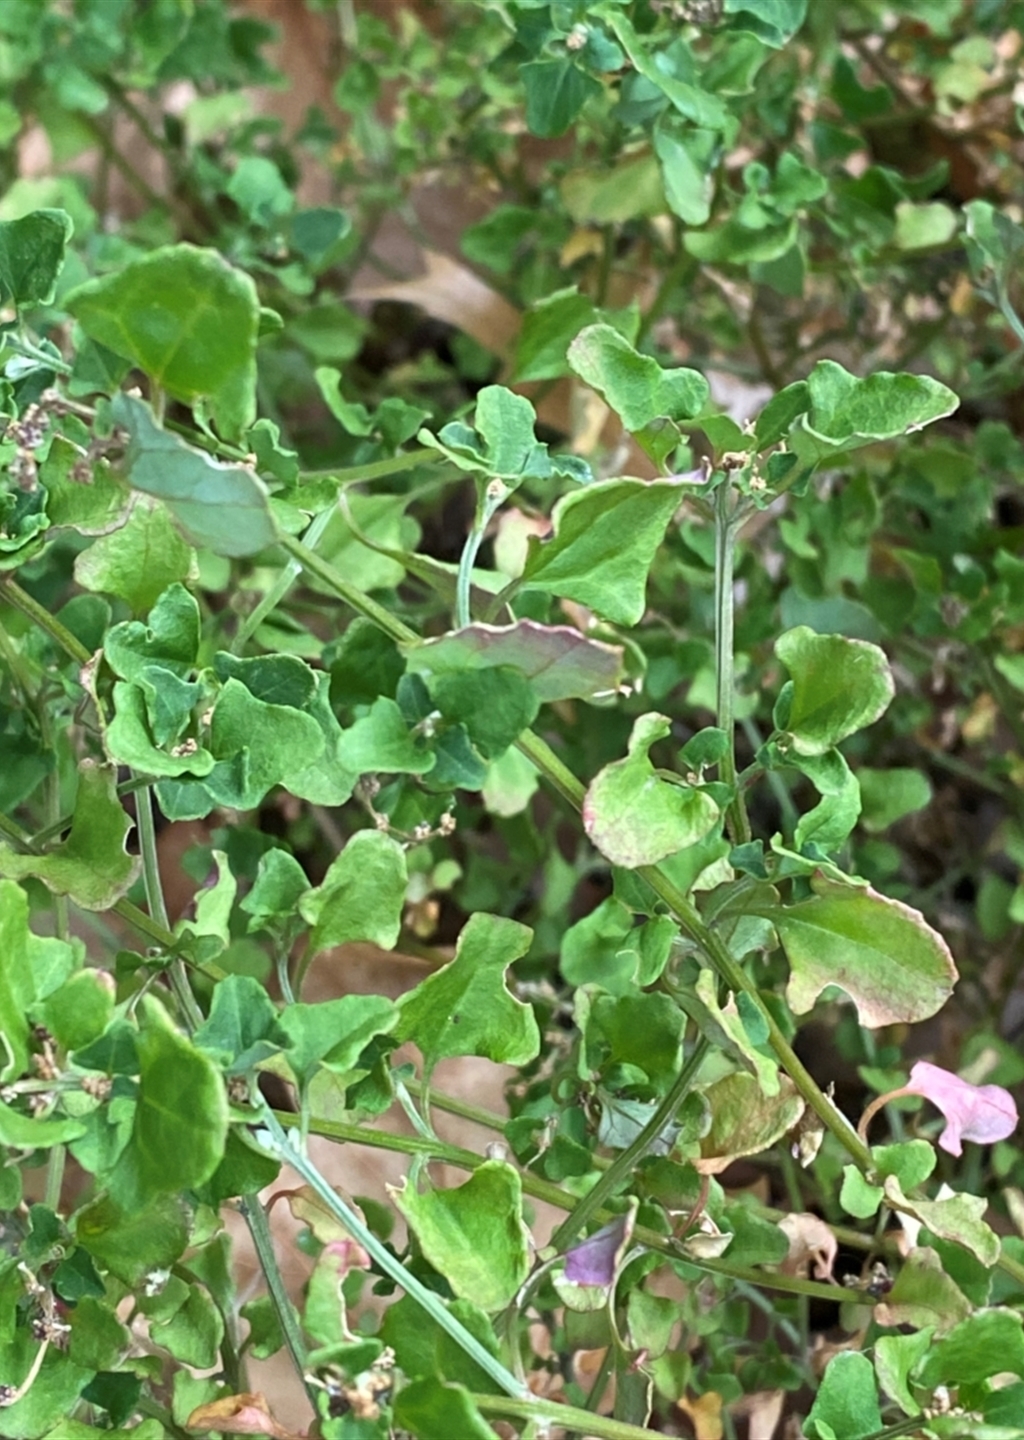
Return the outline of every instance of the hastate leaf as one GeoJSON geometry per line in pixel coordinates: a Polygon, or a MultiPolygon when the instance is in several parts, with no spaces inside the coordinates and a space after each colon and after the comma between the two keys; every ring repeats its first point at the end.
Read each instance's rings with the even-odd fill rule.
{"type": "Polygon", "coordinates": [[[594,845],[613,863],[629,868],[652,864],[697,842],[711,830],[721,813],[713,797],[690,784],[669,782],[658,774],[647,755],[652,744],[670,734],[671,724],[667,717],[652,713],[639,717],[634,724],[626,758],[604,767],[590,784],[583,803],[583,826],[594,845]]]}
{"type": "Polygon", "coordinates": [[[29,907],[27,893],[10,879],[0,879],[0,1029],[0,1082],[18,1078],[28,1067],[29,1008],[35,1000],[42,999],[60,987],[74,969],[76,962],[75,951],[70,944],[57,938],[36,936],[29,928],[29,907]]]}
{"type": "Polygon", "coordinates": [[[758,1079],[746,1072],[735,1072],[705,1088],[702,1092],[711,1110],[711,1127],[701,1140],[700,1157],[693,1162],[699,1173],[713,1176],[726,1169],[738,1157],[760,1153],[769,1148],[794,1126],[804,1110],[804,1102],[787,1076],[780,1076],[778,1093],[771,1096],[765,1094],[758,1079]]]}
{"type": "Polygon", "coordinates": [[[791,674],[793,690],[788,712],[782,724],[796,753],[807,756],[822,756],[841,740],[873,723],[884,713],[896,692],[885,653],[871,642],[834,635],[818,635],[807,626],[799,626],[784,633],[776,642],[775,651],[791,674]]]}
{"type": "Polygon", "coordinates": [[[317,889],[308,891],[298,904],[301,915],[313,928],[310,940],[310,955],[314,956],[331,947],[357,940],[368,941],[387,949],[393,948],[399,935],[407,881],[406,853],[392,837],[375,830],[362,830],[350,837],[317,889]]]}
{"type": "Polygon", "coordinates": [[[64,263],[65,250],[73,229],[71,217],[61,209],[42,209],[14,220],[0,222],[0,304],[13,304],[18,307],[48,304],[52,300],[56,282],[64,263]]]}
{"type": "Polygon", "coordinates": [[[860,1022],[869,1029],[895,1023],[912,1023],[935,1015],[948,1000],[958,975],[949,948],[918,911],[901,902],[880,895],[870,887],[857,888],[822,879],[812,882],[817,893],[806,901],[764,912],[775,926],[792,968],[786,996],[795,1014],[807,1013],[826,986],[835,985],[845,991],[856,1005],[860,1022]]]}
{"type": "Polygon", "coordinates": [[[496,1311],[510,1303],[530,1269],[529,1237],[522,1216],[521,1180],[518,1171],[502,1160],[488,1160],[478,1167],[463,1185],[451,1190],[432,1190],[421,1194],[408,1184],[403,1188],[388,1187],[396,1205],[413,1231],[427,1259],[446,1279],[458,1298],[470,1299],[485,1311],[496,1311]]]}
{"type": "Polygon", "coordinates": [[[401,1040],[413,1040],[421,1050],[428,1072],[442,1058],[459,1055],[479,1055],[501,1063],[523,1065],[537,1056],[541,1040],[531,1006],[515,998],[505,986],[505,973],[511,963],[526,953],[533,935],[529,928],[510,919],[479,913],[472,915],[460,934],[455,958],[399,1000],[401,1018],[395,1035],[401,1040]]]}
{"type": "Polygon", "coordinates": [[[83,588],[121,597],[126,600],[135,614],[149,610],[168,585],[189,579],[198,574],[193,553],[173,523],[167,508],[155,497],[139,494],[133,497],[133,503],[123,525],[102,536],[76,557],[74,569],[75,579],[83,588]]]}
{"type": "Polygon", "coordinates": [[[71,829],[66,841],[41,856],[19,854],[6,844],[0,845],[0,872],[15,879],[31,875],[39,879],[55,894],[68,896],[85,909],[106,910],[127,892],[137,875],[140,861],[125,852],[125,840],[133,824],[118,800],[115,769],[86,759],[79,765],[79,787],[71,829]]]}
{"type": "Polygon", "coordinates": [[[171,396],[190,405],[205,402],[225,437],[236,440],[255,419],[256,349],[259,325],[259,301],[253,279],[227,262],[218,252],[184,243],[156,249],[111,274],[87,282],[69,293],[64,303],[90,337],[131,361],[171,396]]]}
{"type": "Polygon", "coordinates": [[[834,361],[822,360],[816,364],[807,379],[809,410],[796,421],[787,443],[804,464],[815,464],[870,443],[892,439],[921,429],[926,425],[955,411],[960,403],[954,391],[931,377],[906,373],[876,372],[864,378],[855,377],[834,361]]]}
{"type": "Polygon", "coordinates": [[[693,419],[704,408],[709,396],[709,384],[699,372],[684,368],[666,370],[652,357],[641,354],[611,325],[599,324],[585,328],[568,349],[569,364],[575,373],[600,394],[620,417],[625,428],[631,432],[639,431],[660,417],[674,421],[693,419]]]}
{"type": "Polygon", "coordinates": [[[122,393],[114,399],[111,410],[114,420],[125,427],[130,435],[126,461],[132,486],[164,501],[192,543],[227,557],[251,555],[274,543],[278,537],[265,485],[246,465],[222,463],[159,426],[148,404],[122,393]]]}
{"type": "Polygon", "coordinates": [[[145,1023],[139,1043],[140,1069],[140,1091],[133,1132],[133,1146],[141,1191],[148,1196],[196,1188],[211,1176],[223,1155],[228,1127],[228,1103],[223,1079],[212,1061],[174,1028],[162,1005],[148,998],[143,1000],[145,1023]]]}
{"type": "Polygon", "coordinates": [[[669,522],[682,501],[683,487],[676,482],[620,479],[595,484],[564,496],[556,505],[552,515],[554,534],[545,542],[531,537],[522,583],[585,604],[603,618],[616,624],[635,625],[643,616],[648,573],[669,522]]]}

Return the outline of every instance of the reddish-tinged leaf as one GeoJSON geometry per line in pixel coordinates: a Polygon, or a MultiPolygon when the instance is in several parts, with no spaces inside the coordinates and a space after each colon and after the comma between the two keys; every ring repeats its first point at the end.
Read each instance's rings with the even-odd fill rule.
{"type": "Polygon", "coordinates": [[[525,673],[540,700],[547,702],[572,698],[588,698],[601,693],[615,693],[622,678],[622,648],[589,639],[568,626],[546,626],[527,619],[504,628],[478,623],[421,644],[403,647],[409,669],[428,676],[498,666],[513,666],[525,673]]]}
{"type": "Polygon", "coordinates": [[[1018,1114],[1015,1103],[1009,1092],[997,1085],[976,1086],[945,1070],[928,1062],[920,1061],[913,1066],[905,1093],[919,1094],[930,1101],[944,1114],[947,1123],[938,1141],[941,1148],[956,1156],[961,1155],[963,1138],[985,1144],[1008,1138],[1017,1126],[1018,1114]]]}
{"type": "Polygon", "coordinates": [[[303,1433],[289,1430],[273,1418],[266,1399],[261,1393],[243,1393],[223,1397],[195,1408],[186,1420],[186,1429],[198,1431],[214,1430],[232,1434],[252,1434],[272,1436],[276,1440],[304,1440],[303,1433]]]}

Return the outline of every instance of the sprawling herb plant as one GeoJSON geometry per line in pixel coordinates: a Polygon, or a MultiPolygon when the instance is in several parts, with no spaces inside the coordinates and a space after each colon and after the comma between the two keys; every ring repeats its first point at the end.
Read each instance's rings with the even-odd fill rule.
{"type": "Polygon", "coordinates": [[[938,0],[912,7],[767,1],[453,4],[420,19],[339,9],[345,56],[332,98],[291,135],[253,109],[244,86],[272,81],[267,28],[216,0],[9,0],[1,7],[0,388],[0,1206],[0,1433],[16,1439],[290,1432],[248,1380],[248,1362],[285,1348],[309,1394],[311,1433],[335,1440],[674,1435],[865,1440],[897,1435],[1004,1440],[1024,1432],[1024,1161],[1011,1142],[1024,1063],[1008,1041],[1024,895],[1020,366],[1021,5],[938,0]],[[426,176],[463,186],[476,208],[444,275],[474,281],[513,329],[460,312],[448,286],[429,326],[431,286],[386,278],[378,307],[343,299],[395,212],[414,227],[426,176]],[[355,941],[418,954],[431,968],[407,994],[303,998],[310,963],[355,941]],[[340,1195],[308,1156],[309,1136],[407,1154],[409,1175],[388,1197],[340,1195]],[[314,1264],[298,1306],[278,1270],[266,1203],[285,1163],[314,1264]],[[507,1115],[485,1113],[433,1083],[438,1062],[463,1055],[516,1067],[507,1115]],[[187,864],[203,888],[173,924],[161,884],[162,838],[180,821],[206,823],[187,864]],[[266,1286],[245,1298],[232,1275],[225,1209],[245,1219],[266,1286]],[[494,1131],[480,1154],[439,1138],[449,1109],[494,1131]],[[43,175],[18,171],[30,127],[54,155],[43,175]],[[315,168],[333,203],[300,205],[295,188],[315,168]],[[532,1201],[562,1213],[553,1234],[539,1233],[532,1201]],[[455,1188],[436,1182],[435,1160],[467,1172],[455,1188]]]}

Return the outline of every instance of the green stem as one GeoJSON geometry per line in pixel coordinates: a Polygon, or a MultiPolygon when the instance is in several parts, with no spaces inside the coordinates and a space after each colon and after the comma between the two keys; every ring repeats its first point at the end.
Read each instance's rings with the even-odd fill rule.
{"type": "Polygon", "coordinates": [[[489,523],[509,492],[500,480],[494,479],[489,482],[478,508],[477,517],[460,555],[456,586],[456,626],[461,629],[472,623],[471,600],[472,570],[489,523]]]}
{"type": "Polygon", "coordinates": [[[727,737],[726,750],[719,767],[720,779],[736,791],[727,811],[727,827],[734,842],[741,845],[751,839],[751,830],[742,793],[737,784],[735,747],[734,598],[734,562],[739,513],[732,506],[732,486],[727,476],[715,491],[715,647],[717,690],[717,724],[727,737]]]}
{"type": "Polygon", "coordinates": [[[354,1209],[336,1193],[309,1159],[292,1145],[286,1133],[269,1107],[264,1106],[261,1119],[268,1130],[273,1149],[281,1160],[292,1167],[314,1191],[389,1278],[402,1287],[487,1375],[505,1392],[518,1400],[525,1399],[530,1391],[451,1314],[439,1296],[422,1284],[372,1232],[354,1209]]]}
{"type": "Polygon", "coordinates": [[[70,375],[73,368],[62,359],[38,348],[29,340],[22,336],[18,336],[12,333],[7,333],[4,338],[5,347],[25,357],[43,364],[62,375],[70,375]]]}
{"type": "Polygon", "coordinates": [[[44,1205],[55,1212],[59,1210],[67,1152],[65,1145],[55,1145],[50,1150],[47,1163],[45,1189],[43,1200],[44,1205]]]}
{"type": "MultiPolygon", "coordinates": [[[[139,834],[144,886],[150,916],[163,932],[172,936],[160,874],[150,786],[143,786],[136,794],[136,820],[139,834]]],[[[204,1016],[193,994],[185,966],[180,957],[172,957],[168,967],[169,978],[188,1029],[193,1032],[203,1024],[204,1016]]]]}
{"type": "Polygon", "coordinates": [[[542,1419],[554,1423],[561,1429],[601,1440],[650,1440],[651,1429],[633,1425],[610,1417],[600,1416],[590,1411],[534,1396],[516,1401],[492,1396],[473,1395],[472,1399],[481,1413],[529,1421],[542,1419]]]}
{"type": "Polygon", "coordinates": [[[266,1211],[257,1194],[253,1193],[240,1197],[239,1209],[246,1222],[289,1355],[316,1413],[317,1409],[316,1390],[306,1379],[307,1354],[298,1314],[286,1290],[276,1258],[266,1211]]]}
{"type": "Polygon", "coordinates": [[[424,446],[412,451],[408,451],[396,456],[346,468],[333,467],[300,472],[299,479],[303,482],[319,479],[332,479],[343,485],[382,478],[422,465],[442,462],[446,458],[431,447],[424,446]]]}
{"type": "MultiPolygon", "coordinates": [[[[292,557],[281,571],[272,585],[239,627],[231,647],[234,654],[241,654],[248,641],[270,613],[278,606],[302,570],[302,562],[292,557]]],[[[315,517],[304,533],[302,543],[311,550],[318,544],[335,512],[335,506],[331,505],[315,517]]]]}
{"type": "MultiPolygon", "coordinates": [[[[683,931],[703,952],[733,993],[746,992],[764,1019],[774,1053],[808,1105],[864,1172],[873,1168],[873,1157],[850,1123],[829,1100],[800,1061],[756,987],[715,932],[707,927],[686,896],[656,867],[642,867],[638,873],[677,917],[683,931]]],[[[344,600],[403,645],[417,642],[419,638],[415,632],[349,583],[297,541],[288,537],[281,543],[309,570],[331,587],[344,600]]],[[[551,786],[576,809],[581,810],[586,788],[541,737],[528,729],[517,739],[517,748],[535,764],[551,786]]],[[[1024,1266],[1004,1252],[998,1264],[1005,1272],[1024,1285],[1024,1266]]],[[[812,1292],[801,1286],[801,1293],[818,1293],[829,1289],[820,1285],[812,1292]]],[[[754,1283],[767,1283],[766,1278],[753,1271],[754,1283]]],[[[720,1268],[703,1261],[702,1268],[720,1268]]]]}
{"type": "Polygon", "coordinates": [[[698,1071],[711,1048],[709,1040],[701,1036],[673,1084],[651,1117],[628,1147],[620,1152],[612,1164],[554,1232],[550,1242],[559,1252],[563,1252],[631,1175],[671,1123],[676,1112],[691,1088],[698,1071]]]}
{"type": "MultiPolygon", "coordinates": [[[[731,1264],[724,1260],[691,1257],[673,1240],[644,1226],[636,1226],[633,1238],[648,1248],[675,1260],[681,1260],[699,1270],[781,1292],[834,1301],[852,1297],[850,1292],[839,1292],[836,1286],[731,1264]]],[[[309,1124],[309,1132],[340,1143],[353,1143],[442,1162],[472,1172],[485,1161],[480,1155],[439,1140],[367,1129],[354,1124],[313,1118],[309,1124]]],[[[519,1171],[524,1193],[559,1210],[570,1211],[578,1202],[559,1185],[542,1179],[529,1171],[519,1171]]],[[[300,1119],[295,1114],[277,1113],[277,1121],[290,1128],[299,1127],[300,1119]]],[[[615,1217],[609,1212],[600,1212],[594,1218],[603,1223],[615,1217]]]]}
{"type": "Polygon", "coordinates": [[[355,611],[375,624],[398,643],[407,645],[419,642],[420,638],[416,632],[392,615],[384,607],[346,580],[327,562],[301,542],[290,536],[283,536],[280,543],[298,562],[309,573],[315,576],[331,589],[355,611]]]}
{"type": "Polygon", "coordinates": [[[0,594],[4,595],[12,605],[52,638],[65,653],[80,665],[86,665],[92,656],[76,637],[62,623],[7,574],[0,576],[0,594]]]}

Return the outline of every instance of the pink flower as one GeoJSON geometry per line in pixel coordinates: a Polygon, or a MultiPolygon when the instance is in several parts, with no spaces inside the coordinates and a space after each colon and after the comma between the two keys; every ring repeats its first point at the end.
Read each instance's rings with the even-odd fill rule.
{"type": "Polygon", "coordinates": [[[943,1069],[925,1061],[919,1061],[913,1066],[907,1086],[899,1093],[919,1095],[927,1099],[943,1113],[947,1123],[937,1143],[948,1152],[957,1156],[962,1155],[962,1139],[983,1143],[991,1143],[1011,1136],[1018,1123],[1018,1113],[1013,1098],[1006,1089],[996,1085],[976,1086],[943,1069]]]}

